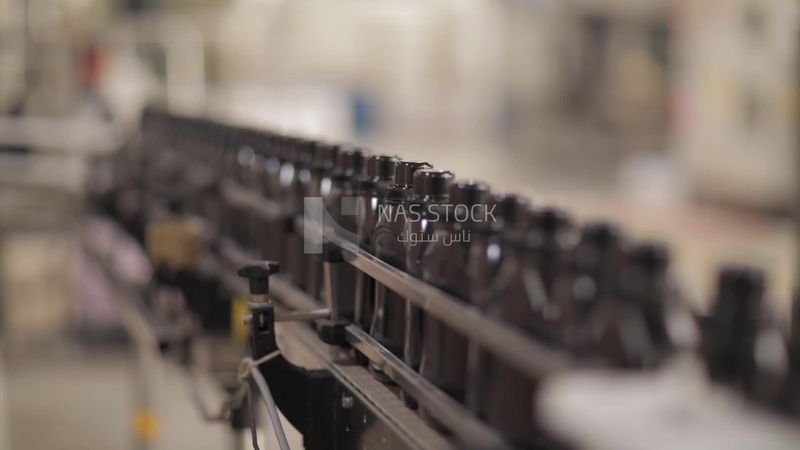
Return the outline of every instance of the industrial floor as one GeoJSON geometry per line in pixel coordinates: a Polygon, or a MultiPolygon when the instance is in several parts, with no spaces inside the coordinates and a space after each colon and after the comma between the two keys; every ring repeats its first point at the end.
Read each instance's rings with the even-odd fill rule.
{"type": "MultiPolygon", "coordinates": [[[[149,393],[154,400],[153,411],[160,420],[153,441],[145,442],[136,438],[133,423],[137,377],[132,352],[124,348],[97,350],[68,345],[53,351],[35,351],[6,357],[0,375],[0,450],[56,449],[60,450],[171,449],[215,450],[241,448],[252,448],[249,433],[244,433],[236,439],[225,424],[204,422],[192,403],[187,383],[177,367],[162,364],[150,373],[149,393]]],[[[262,426],[259,433],[261,449],[277,448],[271,431],[262,426]]],[[[302,448],[298,435],[289,435],[292,448],[302,448]]],[[[213,397],[213,386],[203,386],[210,404],[213,397]]]]}

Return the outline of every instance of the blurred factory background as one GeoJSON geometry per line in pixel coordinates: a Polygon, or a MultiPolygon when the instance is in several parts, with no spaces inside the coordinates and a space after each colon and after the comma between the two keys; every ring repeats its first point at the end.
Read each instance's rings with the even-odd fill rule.
{"type": "MultiPolygon", "coordinates": [[[[460,176],[485,180],[497,191],[522,191],[538,203],[563,205],[584,217],[617,219],[643,235],[668,240],[674,247],[678,274],[684,279],[688,297],[701,309],[706,304],[714,267],[721,261],[747,260],[767,269],[776,309],[785,313],[797,278],[797,141],[800,32],[798,2],[779,0],[313,0],[0,0],[0,317],[4,353],[0,448],[127,448],[130,384],[127,355],[108,342],[123,342],[114,305],[101,300],[103,287],[87,283],[79,243],[87,229],[82,214],[87,161],[92,155],[114,151],[135,132],[143,106],[158,103],[173,111],[362,145],[451,168],[460,176]]],[[[180,388],[164,368],[162,402],[175,409],[177,429],[200,428],[180,388]]],[[[163,448],[217,448],[226,435],[211,430],[186,436],[163,424],[163,448]]]]}

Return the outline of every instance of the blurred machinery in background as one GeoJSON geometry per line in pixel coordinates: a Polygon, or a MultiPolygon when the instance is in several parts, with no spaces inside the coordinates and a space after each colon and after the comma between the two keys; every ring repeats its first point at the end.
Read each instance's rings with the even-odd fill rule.
{"type": "Polygon", "coordinates": [[[3,336],[9,350],[46,345],[52,342],[53,336],[65,334],[72,323],[75,311],[72,294],[75,290],[76,272],[68,263],[79,258],[80,250],[76,244],[76,228],[80,223],[84,198],[82,187],[85,166],[82,161],[66,157],[37,157],[3,153],[0,157],[0,267],[0,296],[2,300],[2,322],[3,336]],[[60,170],[60,175],[53,175],[60,170]]]}
{"type": "Polygon", "coordinates": [[[568,25],[563,45],[566,49],[563,88],[565,95],[563,101],[569,115],[578,119],[579,127],[614,136],[624,135],[620,144],[623,151],[661,150],[670,125],[667,116],[670,80],[673,75],[673,25],[669,3],[658,0],[640,2],[616,1],[571,1],[565,21],[568,25]]]}
{"type": "Polygon", "coordinates": [[[2,0],[0,29],[3,35],[0,110],[12,115],[82,114],[118,119],[130,126],[147,100],[162,99],[172,110],[190,112],[213,111],[215,115],[250,123],[390,147],[428,146],[493,147],[518,155],[530,167],[553,164],[580,176],[608,181],[616,175],[620,163],[637,154],[664,155],[678,175],[699,196],[770,210],[784,210],[791,206],[795,111],[797,10],[794,4],[779,1],[691,2],[597,0],[549,1],[407,2],[267,2],[254,0],[194,2],[56,2],[2,0]],[[588,157],[595,172],[581,170],[588,157]]]}
{"type": "Polygon", "coordinates": [[[673,147],[682,169],[696,192],[704,197],[759,208],[786,210],[796,207],[797,177],[797,102],[798,8],[794,2],[769,1],[697,2],[681,2],[676,11],[676,33],[678,61],[674,87],[674,132],[673,147]]]}

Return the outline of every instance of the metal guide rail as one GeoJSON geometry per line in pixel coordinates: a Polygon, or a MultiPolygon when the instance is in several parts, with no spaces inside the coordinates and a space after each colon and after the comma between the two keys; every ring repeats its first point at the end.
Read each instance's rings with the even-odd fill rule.
{"type": "MultiPolygon", "coordinates": [[[[319,224],[309,224],[323,231],[324,238],[337,246],[344,254],[344,262],[353,266],[406,298],[422,309],[466,335],[527,375],[536,378],[564,369],[575,363],[567,353],[555,351],[537,342],[509,325],[488,317],[477,308],[466,304],[462,301],[395,268],[342,238],[330,229],[326,230],[319,224]]],[[[223,185],[223,196],[226,201],[248,208],[265,220],[274,220],[283,214],[279,205],[233,183],[229,182],[223,185]]],[[[302,230],[306,225],[302,217],[297,217],[295,227],[302,230]]],[[[244,256],[238,261],[244,263],[244,256]]],[[[230,252],[230,242],[226,248],[230,252]]]]}
{"type": "MultiPolygon", "coordinates": [[[[116,184],[94,187],[98,205],[146,246],[155,265],[157,282],[179,287],[205,330],[225,330],[228,319],[218,307],[234,295],[248,294],[246,321],[255,372],[263,374],[265,389],[310,449],[391,448],[593,448],[582,437],[583,423],[554,423],[561,405],[549,395],[548,382],[598,368],[645,376],[686,358],[697,361],[714,385],[746,398],[749,407],[780,412],[784,418],[800,416],[800,301],[788,336],[762,317],[763,275],[749,267],[730,267],[722,270],[713,310],[701,315],[685,307],[667,269],[669,258],[664,245],[631,241],[611,223],[575,225],[564,212],[554,208],[533,208],[517,195],[491,194],[483,183],[455,180],[451,172],[385,155],[369,156],[362,150],[148,110],[140,135],[110,163],[116,184]],[[499,220],[483,223],[476,219],[438,219],[452,205],[467,205],[471,213],[498,209],[499,220]],[[283,354],[277,342],[288,339],[309,351],[316,364],[307,368],[283,354]],[[426,245],[420,266],[408,244],[412,232],[426,245]],[[422,219],[415,222],[390,213],[423,205],[422,219]],[[327,216],[308,215],[313,205],[324,205],[327,216]],[[544,410],[538,404],[543,388],[548,395],[544,410]],[[768,354],[757,354],[767,341],[773,345],[768,354]]],[[[654,421],[654,435],[667,433],[654,421]]],[[[780,433],[780,442],[790,441],[790,433],[780,433]]],[[[619,432],[621,449],[626,433],[619,432]]]]}
{"type": "MultiPolygon", "coordinates": [[[[470,443],[476,448],[505,448],[502,438],[493,430],[478,420],[467,409],[444,394],[409,368],[400,360],[358,327],[349,324],[346,328],[346,339],[354,348],[373,362],[385,368],[387,375],[403,389],[412,394],[422,405],[427,406],[439,421],[456,435],[463,444],[470,443]]],[[[312,310],[319,309],[321,304],[280,277],[273,277],[270,282],[270,290],[278,300],[287,306],[300,310],[312,310]]],[[[231,267],[237,267],[250,261],[246,255],[229,242],[223,242],[220,246],[220,253],[231,267]]],[[[244,287],[240,281],[232,277],[228,277],[227,282],[243,291],[244,287]]],[[[335,363],[326,357],[327,363],[334,372],[339,372],[335,363]]]]}
{"type": "MultiPolygon", "coordinates": [[[[394,392],[373,378],[368,372],[348,358],[343,359],[329,346],[320,341],[314,331],[299,324],[286,324],[280,329],[312,351],[322,365],[326,367],[347,390],[347,394],[342,395],[343,403],[347,404],[354,397],[369,412],[371,421],[377,418],[386,424],[392,434],[396,435],[395,440],[408,441],[403,444],[413,448],[455,448],[451,443],[426,425],[421,419],[402,404],[394,392]]],[[[478,448],[499,448],[503,445],[494,432],[478,422],[458,405],[447,404],[453,415],[464,421],[464,427],[457,429],[466,442],[474,442],[478,448]]],[[[320,307],[317,302],[285,281],[282,277],[276,277],[271,280],[271,290],[279,302],[286,307],[303,310],[320,307]]],[[[229,244],[223,247],[222,253],[225,260],[232,264],[238,264],[248,260],[244,254],[229,244]]],[[[242,292],[247,290],[246,283],[235,277],[228,277],[226,281],[236,290],[242,292]]],[[[357,423],[362,424],[365,420],[363,415],[357,415],[357,423]]],[[[370,432],[376,434],[374,429],[370,432]]]]}

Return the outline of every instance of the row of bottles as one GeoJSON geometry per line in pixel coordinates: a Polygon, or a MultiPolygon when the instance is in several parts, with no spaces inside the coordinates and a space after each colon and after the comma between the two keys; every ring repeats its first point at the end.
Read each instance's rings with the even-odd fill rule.
{"type": "MultiPolygon", "coordinates": [[[[485,316],[511,325],[541,343],[589,363],[631,370],[654,370],[676,354],[695,353],[705,359],[710,377],[765,405],[800,415],[800,305],[796,309],[791,333],[784,333],[766,311],[763,274],[753,268],[729,267],[721,271],[717,296],[707,315],[694,314],[685,306],[670,274],[668,249],[660,243],[635,241],[614,224],[601,222],[580,224],[559,208],[535,206],[517,194],[495,193],[482,181],[460,180],[450,171],[438,169],[424,161],[408,161],[392,155],[372,154],[361,148],[221,125],[205,120],[151,114],[144,116],[139,177],[156,184],[187,178],[186,164],[205,166],[214,176],[197,174],[201,188],[184,199],[194,213],[206,218],[219,237],[233,241],[252,256],[279,261],[286,278],[313,297],[324,301],[323,264],[318,255],[304,251],[308,243],[297,219],[307,213],[309,199],[320,199],[325,208],[324,227],[332,227],[363,251],[481,311],[485,316]],[[225,192],[231,185],[268,200],[275,212],[267,216],[226,200],[225,192]]],[[[332,283],[338,316],[356,322],[391,352],[454,399],[465,404],[515,444],[529,446],[538,444],[532,400],[537,384],[441,321],[426,315],[401,295],[347,264],[333,264],[332,283]]],[[[369,369],[382,382],[391,382],[378,366],[369,369]]],[[[408,406],[416,407],[414,399],[403,394],[408,406]]]]}

